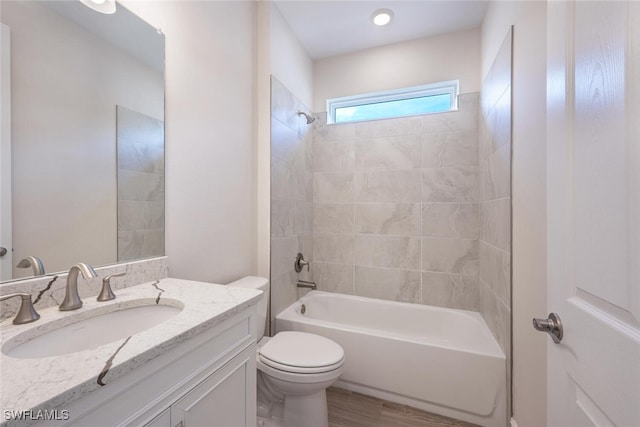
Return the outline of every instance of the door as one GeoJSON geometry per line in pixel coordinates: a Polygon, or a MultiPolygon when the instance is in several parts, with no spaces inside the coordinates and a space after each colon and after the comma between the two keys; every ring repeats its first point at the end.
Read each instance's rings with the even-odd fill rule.
{"type": "Polygon", "coordinates": [[[559,314],[564,327],[564,338],[558,345],[548,340],[548,423],[550,427],[587,426],[638,427],[640,421],[640,2],[569,1],[548,3],[548,61],[547,80],[548,146],[548,310],[559,314]]]}
{"type": "Polygon", "coordinates": [[[11,106],[10,97],[10,30],[6,25],[0,23],[0,281],[9,280],[12,276],[12,235],[11,228],[12,224],[11,201],[11,119],[10,110],[11,106]]]}

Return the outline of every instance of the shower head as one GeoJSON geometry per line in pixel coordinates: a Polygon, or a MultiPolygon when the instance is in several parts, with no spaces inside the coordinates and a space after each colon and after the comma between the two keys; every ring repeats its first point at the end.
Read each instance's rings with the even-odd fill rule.
{"type": "Polygon", "coordinates": [[[313,123],[316,119],[316,118],[304,112],[299,110],[297,113],[298,116],[304,116],[306,119],[306,123],[309,124],[313,123]]]}

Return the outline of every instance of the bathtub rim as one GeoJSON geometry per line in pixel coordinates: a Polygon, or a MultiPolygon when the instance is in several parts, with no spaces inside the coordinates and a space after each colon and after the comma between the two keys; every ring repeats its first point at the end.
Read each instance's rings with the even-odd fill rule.
{"type": "Polygon", "coordinates": [[[316,290],[312,290],[277,314],[274,318],[284,320],[335,328],[358,333],[363,333],[369,336],[379,336],[396,341],[403,341],[423,345],[427,344],[436,348],[459,351],[465,353],[479,356],[499,358],[506,361],[506,357],[482,316],[479,312],[450,308],[397,301],[392,301],[369,297],[336,293],[316,290]],[[342,298],[364,302],[371,300],[388,305],[396,305],[440,312],[453,312],[470,318],[475,321],[480,321],[487,332],[487,338],[491,340],[492,351],[487,351],[462,347],[453,344],[449,345],[442,343],[430,342],[427,337],[418,338],[407,335],[397,336],[389,332],[358,326],[349,325],[322,319],[306,317],[298,311],[300,306],[307,300],[317,296],[324,296],[342,298]]]}

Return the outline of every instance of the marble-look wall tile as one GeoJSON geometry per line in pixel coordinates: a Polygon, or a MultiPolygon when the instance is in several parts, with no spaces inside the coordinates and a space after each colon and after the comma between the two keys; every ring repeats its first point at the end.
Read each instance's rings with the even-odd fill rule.
{"type": "Polygon", "coordinates": [[[491,111],[487,112],[483,112],[480,117],[479,122],[479,138],[478,142],[479,148],[479,153],[478,158],[480,167],[483,167],[483,164],[485,164],[487,159],[493,152],[492,142],[491,141],[492,137],[491,132],[489,128],[489,124],[491,111]]]}
{"type": "Polygon", "coordinates": [[[276,161],[285,162],[285,163],[293,160],[297,146],[299,143],[296,132],[281,121],[274,117],[271,119],[271,159],[276,161]]]}
{"type": "Polygon", "coordinates": [[[478,276],[478,241],[474,239],[432,238],[422,238],[422,271],[453,273],[470,276],[478,276]]]}
{"type": "Polygon", "coordinates": [[[479,180],[479,93],[460,95],[458,102],[458,111],[446,113],[340,125],[325,125],[322,116],[314,132],[314,159],[313,190],[314,212],[313,237],[314,261],[318,266],[313,268],[314,280],[327,282],[323,277],[332,277],[340,283],[331,287],[325,282],[322,287],[340,292],[351,292],[374,297],[416,302],[423,301],[423,274],[434,274],[439,280],[430,293],[434,302],[459,308],[475,309],[479,306],[477,285],[479,218],[478,202],[479,180]],[[345,217],[353,211],[353,222],[345,217]]]}
{"type": "Polygon", "coordinates": [[[313,227],[314,205],[312,202],[303,202],[303,208],[304,212],[303,213],[304,216],[303,220],[304,228],[304,234],[309,234],[310,236],[313,232],[313,227]]]}
{"type": "Polygon", "coordinates": [[[354,294],[354,289],[353,281],[354,279],[354,266],[351,264],[348,265],[344,264],[325,263],[315,261],[311,267],[313,277],[320,291],[332,292],[344,294],[354,294]]]}
{"type": "Polygon", "coordinates": [[[312,163],[314,172],[350,171],[354,171],[355,142],[351,140],[324,141],[319,140],[313,143],[313,158],[312,163]]]}
{"type": "Polygon", "coordinates": [[[164,175],[126,170],[118,170],[118,200],[125,200],[159,202],[164,203],[165,192],[164,179],[164,175]]]}
{"type": "Polygon", "coordinates": [[[474,166],[469,167],[434,168],[423,169],[422,186],[422,201],[427,202],[477,202],[478,198],[478,168],[474,166]]]}
{"type": "Polygon", "coordinates": [[[118,231],[118,260],[135,260],[150,257],[156,257],[163,256],[165,252],[165,236],[164,229],[135,230],[118,231]]]}
{"type": "Polygon", "coordinates": [[[420,203],[359,203],[355,205],[355,229],[356,233],[409,236],[416,236],[420,234],[421,225],[420,210],[420,203]]]}
{"type": "Polygon", "coordinates": [[[304,270],[300,273],[294,272],[294,261],[297,253],[302,252],[306,260],[313,263],[314,254],[313,239],[313,167],[314,126],[307,125],[305,119],[298,116],[297,111],[311,112],[278,79],[272,78],[271,145],[271,255],[270,263],[271,297],[271,309],[270,316],[272,333],[274,325],[273,318],[281,311],[296,300],[298,296],[298,289],[296,283],[298,279],[312,280],[311,273],[304,270]]]}
{"type": "Polygon", "coordinates": [[[354,209],[353,204],[349,203],[345,204],[325,204],[319,203],[315,205],[313,212],[313,230],[316,232],[327,232],[349,234],[354,233],[354,209]]]}
{"type": "Polygon", "coordinates": [[[470,239],[477,239],[479,232],[479,215],[477,203],[424,203],[422,206],[422,235],[429,237],[450,237],[470,239]]]}
{"type": "Polygon", "coordinates": [[[288,127],[296,131],[298,127],[299,118],[296,113],[301,108],[301,104],[289,90],[280,82],[276,79],[272,77],[271,80],[271,116],[277,119],[288,127]]]}
{"type": "Polygon", "coordinates": [[[481,179],[481,188],[484,188],[484,192],[481,196],[481,201],[492,200],[501,198],[510,197],[511,193],[511,144],[505,144],[488,157],[481,179]]]}
{"type": "Polygon", "coordinates": [[[314,137],[314,141],[328,141],[351,140],[356,140],[356,131],[357,123],[350,123],[326,125],[326,114],[322,114],[324,120],[315,127],[314,137]]]}
{"type": "Polygon", "coordinates": [[[479,112],[478,101],[479,97],[477,93],[459,95],[458,99],[459,103],[459,107],[458,111],[434,114],[428,114],[421,116],[422,121],[423,134],[448,132],[453,131],[476,131],[478,126],[478,118],[479,112]]]}
{"type": "Polygon", "coordinates": [[[511,198],[504,198],[496,200],[483,202],[480,204],[481,226],[481,231],[480,239],[506,252],[511,252],[511,198]]]}
{"type": "Polygon", "coordinates": [[[271,236],[274,238],[279,238],[294,235],[294,218],[295,214],[294,209],[294,201],[278,199],[271,200],[271,236]]]}
{"type": "Polygon", "coordinates": [[[355,173],[354,198],[356,202],[393,202],[397,203],[420,202],[421,176],[420,169],[415,170],[405,170],[383,171],[361,172],[355,173]]]}
{"type": "Polygon", "coordinates": [[[479,311],[479,298],[478,279],[474,276],[466,276],[448,273],[422,272],[422,303],[436,306],[475,311],[479,311]]]}
{"type": "Polygon", "coordinates": [[[488,285],[496,296],[506,305],[510,306],[511,290],[511,254],[490,245],[483,241],[479,242],[479,264],[480,268],[479,275],[482,280],[488,285]]]}
{"type": "Polygon", "coordinates": [[[164,167],[164,122],[125,108],[117,106],[117,187],[118,209],[117,214],[118,254],[118,261],[163,255],[164,247],[164,208],[165,190],[164,167]]]}
{"type": "Polygon", "coordinates": [[[492,152],[494,152],[505,144],[510,144],[511,140],[511,91],[509,85],[503,94],[500,97],[490,117],[489,126],[492,137],[491,140],[491,146],[492,152]]]}
{"type": "Polygon", "coordinates": [[[293,202],[292,210],[293,216],[293,233],[299,236],[305,233],[308,226],[305,217],[309,211],[310,214],[313,210],[307,211],[307,206],[311,203],[303,201],[297,200],[293,202]]]}
{"type": "Polygon", "coordinates": [[[482,85],[482,97],[481,106],[482,110],[486,111],[494,107],[503,93],[512,83],[512,75],[511,64],[512,60],[511,47],[511,37],[509,34],[503,42],[489,71],[482,85]]]}
{"type": "Polygon", "coordinates": [[[421,298],[421,279],[419,271],[414,271],[395,269],[376,268],[355,266],[355,294],[361,296],[397,301],[419,303],[421,298]]]}
{"type": "Polygon", "coordinates": [[[420,270],[420,239],[416,237],[408,237],[388,236],[357,234],[355,238],[354,250],[355,264],[359,266],[377,267],[396,268],[410,270],[420,270]]]}
{"type": "Polygon", "coordinates": [[[511,311],[509,307],[500,301],[484,281],[480,279],[479,283],[480,311],[485,321],[505,354],[510,355],[511,350],[511,334],[510,330],[511,316],[511,311]]]}
{"type": "MultiPolygon", "coordinates": [[[[123,277],[113,278],[112,287],[117,296],[117,290],[168,277],[168,260],[165,256],[161,257],[127,262],[101,267],[95,267],[99,277],[91,279],[78,278],[78,290],[81,298],[85,299],[98,296],[102,285],[102,279],[108,275],[124,271],[128,273],[123,277]]],[[[58,305],[63,301],[66,286],[67,272],[58,273],[5,283],[0,288],[0,295],[22,292],[30,293],[36,310],[40,310],[58,305]]],[[[11,298],[0,303],[0,320],[11,319],[15,317],[20,305],[20,298],[11,298]]]]}
{"type": "Polygon", "coordinates": [[[277,275],[271,274],[271,320],[272,330],[275,325],[274,318],[281,312],[290,305],[294,303],[298,298],[296,282],[298,278],[294,270],[283,273],[277,275]]]}
{"type": "Polygon", "coordinates": [[[341,264],[353,264],[354,260],[354,236],[352,235],[329,233],[314,233],[313,238],[313,244],[314,260],[318,262],[325,262],[341,264]]]}
{"type": "Polygon", "coordinates": [[[301,251],[301,245],[298,236],[293,235],[287,237],[271,239],[271,272],[272,278],[275,274],[277,276],[293,270],[294,261],[297,253],[301,251]]]}
{"type": "Polygon", "coordinates": [[[353,202],[354,192],[354,174],[343,172],[333,172],[329,173],[313,173],[313,199],[314,203],[330,203],[353,202]]]}
{"type": "Polygon", "coordinates": [[[136,201],[123,200],[118,201],[118,230],[124,231],[127,230],[153,229],[159,229],[164,228],[165,217],[164,214],[164,202],[158,202],[136,201]]]}
{"type": "Polygon", "coordinates": [[[164,175],[164,122],[118,105],[116,109],[117,121],[117,155],[118,169],[119,169],[164,175]]]}
{"type": "Polygon", "coordinates": [[[363,138],[395,137],[405,135],[414,135],[422,133],[422,121],[421,116],[415,116],[411,117],[376,120],[356,123],[356,136],[363,138]]]}
{"type": "Polygon", "coordinates": [[[480,169],[480,225],[479,248],[479,298],[480,312],[492,333],[507,357],[507,366],[511,366],[511,313],[510,309],[511,289],[511,122],[511,32],[509,32],[482,86],[481,103],[479,153],[480,169]]]}
{"type": "Polygon", "coordinates": [[[437,133],[423,134],[421,143],[422,145],[422,167],[427,168],[434,168],[458,166],[478,166],[478,134],[475,129],[474,131],[456,131],[437,133]]]}
{"type": "Polygon", "coordinates": [[[359,171],[411,169],[420,167],[421,143],[420,135],[408,135],[402,136],[363,138],[358,139],[355,144],[355,169],[359,171]]]}

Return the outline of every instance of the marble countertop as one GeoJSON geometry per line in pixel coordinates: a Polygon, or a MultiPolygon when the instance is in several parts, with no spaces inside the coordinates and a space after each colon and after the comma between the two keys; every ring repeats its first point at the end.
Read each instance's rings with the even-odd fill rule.
{"type": "Polygon", "coordinates": [[[190,338],[218,324],[258,302],[261,292],[256,290],[168,278],[154,282],[150,282],[116,291],[116,299],[108,302],[98,302],[94,298],[85,298],[83,307],[77,310],[62,312],[55,307],[42,310],[38,321],[24,325],[13,325],[10,318],[0,323],[0,344],[12,346],[22,337],[37,336],[51,329],[51,322],[55,322],[56,328],[90,316],[98,309],[107,311],[112,307],[131,307],[154,304],[183,305],[182,311],[175,316],[151,328],[122,339],[91,349],[57,356],[31,359],[10,357],[0,353],[0,406],[1,410],[47,410],[62,408],[107,384],[190,338]]]}

